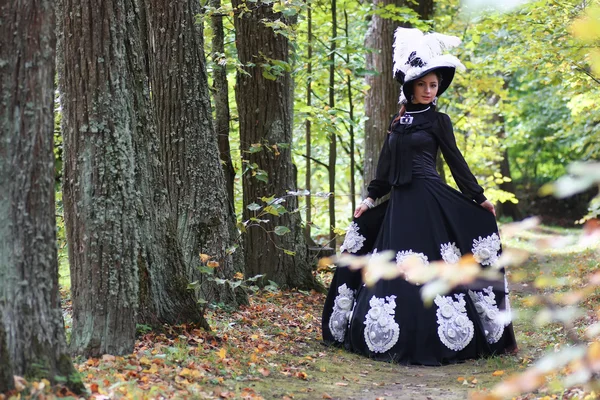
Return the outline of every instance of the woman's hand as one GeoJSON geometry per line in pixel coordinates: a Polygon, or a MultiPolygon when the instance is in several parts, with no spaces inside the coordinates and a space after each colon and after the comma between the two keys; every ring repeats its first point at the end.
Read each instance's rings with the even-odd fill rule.
{"type": "Polygon", "coordinates": [[[358,205],[354,213],[354,217],[357,218],[361,216],[365,211],[369,209],[366,205],[361,203],[361,204],[358,205]]]}
{"type": "Polygon", "coordinates": [[[370,208],[366,203],[368,203],[372,206],[374,206],[374,200],[369,197],[368,196],[365,200],[358,205],[354,213],[354,217],[357,218],[361,216],[364,212],[370,208]]]}
{"type": "Polygon", "coordinates": [[[489,200],[487,200],[483,202],[479,205],[481,206],[492,213],[495,217],[496,215],[496,214],[494,206],[489,200]]]}

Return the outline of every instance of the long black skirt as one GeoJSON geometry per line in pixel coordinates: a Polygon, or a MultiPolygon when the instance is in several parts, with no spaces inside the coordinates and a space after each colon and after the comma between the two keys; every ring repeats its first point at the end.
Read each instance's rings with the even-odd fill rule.
{"type": "MultiPolygon", "coordinates": [[[[512,325],[506,318],[509,307],[506,279],[485,286],[456,288],[453,292],[436,297],[432,306],[426,306],[422,301],[419,287],[400,278],[380,281],[370,288],[363,285],[360,272],[344,268],[337,268],[325,303],[322,320],[323,338],[326,343],[340,346],[372,358],[406,364],[439,365],[508,352],[515,352],[517,348],[512,325]]],[[[499,256],[501,248],[496,221],[492,214],[440,180],[432,179],[415,179],[409,184],[392,189],[389,201],[364,213],[351,224],[341,250],[357,255],[368,254],[377,251],[394,250],[398,262],[410,255],[417,256],[425,263],[436,260],[454,263],[463,255],[471,253],[484,268],[494,264],[499,256]]]]}

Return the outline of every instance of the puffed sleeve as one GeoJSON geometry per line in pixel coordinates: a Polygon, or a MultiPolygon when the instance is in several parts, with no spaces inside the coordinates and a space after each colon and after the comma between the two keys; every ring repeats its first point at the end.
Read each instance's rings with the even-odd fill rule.
{"type": "Polygon", "coordinates": [[[390,192],[391,188],[389,181],[389,174],[391,158],[389,142],[389,128],[388,131],[388,135],[385,140],[379,157],[375,177],[369,184],[367,189],[369,197],[375,200],[384,196],[390,192]]]}
{"type": "Polygon", "coordinates": [[[448,165],[456,183],[462,193],[473,199],[476,203],[480,204],[486,200],[483,189],[478,183],[476,179],[470,170],[463,156],[457,146],[451,121],[448,115],[440,113],[440,129],[438,134],[439,144],[445,160],[448,165]]]}

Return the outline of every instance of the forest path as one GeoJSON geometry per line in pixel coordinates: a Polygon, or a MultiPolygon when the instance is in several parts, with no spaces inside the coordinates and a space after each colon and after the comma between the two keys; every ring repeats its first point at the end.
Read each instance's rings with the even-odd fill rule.
{"type": "MultiPolygon", "coordinates": [[[[222,305],[207,309],[206,316],[213,331],[207,332],[192,326],[165,326],[163,332],[152,331],[140,334],[134,353],[123,357],[105,356],[99,359],[76,360],[82,378],[95,399],[131,398],[136,399],[353,399],[439,399],[443,400],[466,399],[473,393],[489,391],[497,383],[516,372],[521,372],[547,352],[556,351],[568,343],[563,327],[557,324],[549,324],[540,329],[533,321],[542,306],[531,303],[530,294],[570,290],[581,286],[590,272],[598,269],[597,256],[593,250],[564,249],[554,255],[532,255],[523,266],[510,269],[511,307],[515,310],[526,310],[530,313],[513,322],[520,353],[467,361],[460,364],[436,367],[406,366],[374,360],[336,348],[323,345],[321,335],[321,316],[325,295],[316,292],[263,290],[250,295],[250,304],[234,311],[222,305]],[[568,286],[555,288],[534,288],[548,276],[567,278],[568,286]]],[[[595,297],[585,304],[586,314],[581,320],[579,331],[598,320],[594,309],[600,305],[600,297],[595,297]]],[[[554,392],[565,396],[567,392],[549,384],[536,393],[518,399],[533,399],[554,392]]],[[[319,278],[326,283],[331,280],[331,273],[319,273],[319,278]]],[[[65,302],[66,323],[70,323],[69,300],[65,302]]],[[[516,241],[510,245],[521,246],[522,242],[516,241]]],[[[149,327],[139,326],[141,333],[149,327]]],[[[68,291],[64,290],[63,295],[68,298],[68,291]]]]}

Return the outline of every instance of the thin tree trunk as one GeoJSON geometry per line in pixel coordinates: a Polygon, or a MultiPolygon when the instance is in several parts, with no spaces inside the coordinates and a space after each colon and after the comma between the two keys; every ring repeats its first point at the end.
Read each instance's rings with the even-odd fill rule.
{"type": "MultiPolygon", "coordinates": [[[[237,73],[236,98],[240,121],[240,139],[243,150],[249,148],[251,144],[264,144],[264,150],[243,156],[268,173],[268,182],[261,182],[247,173],[243,176],[244,221],[253,216],[247,206],[254,202],[259,202],[262,197],[283,196],[290,190],[295,190],[294,171],[291,156],[293,110],[292,85],[290,73],[285,71],[274,79],[265,79],[261,65],[271,59],[288,62],[288,39],[283,35],[275,34],[272,28],[265,26],[264,21],[286,20],[281,14],[273,13],[272,5],[259,3],[259,8],[252,4],[252,9],[235,19],[237,49],[240,61],[245,67],[247,74],[237,73]]],[[[267,278],[283,286],[305,288],[313,288],[316,284],[308,260],[306,243],[298,212],[290,212],[297,208],[297,197],[289,197],[284,205],[288,212],[281,216],[273,216],[270,222],[259,227],[251,227],[245,235],[244,251],[246,264],[246,276],[265,274],[267,278]],[[286,226],[291,231],[282,236],[273,235],[274,226],[286,226]],[[285,250],[296,255],[286,254],[285,250]]],[[[234,8],[247,6],[243,1],[233,0],[234,8]]]]}
{"type": "Polygon", "coordinates": [[[202,25],[195,22],[196,15],[200,13],[200,4],[194,0],[175,0],[168,2],[160,0],[146,0],[149,40],[150,79],[152,91],[152,98],[157,117],[157,129],[160,142],[161,160],[165,175],[170,208],[177,221],[177,236],[181,245],[189,279],[199,281],[201,293],[206,299],[233,304],[246,301],[243,293],[236,294],[229,285],[222,286],[210,281],[199,270],[201,253],[208,255],[219,264],[215,273],[219,278],[232,278],[236,272],[241,272],[241,265],[234,264],[231,249],[234,245],[235,217],[230,211],[225,179],[219,156],[218,142],[213,128],[207,78],[202,25]]]}
{"type": "Polygon", "coordinates": [[[126,12],[130,17],[126,44],[127,64],[129,77],[126,81],[133,98],[132,111],[132,133],[135,158],[135,179],[136,191],[140,194],[138,208],[138,224],[140,232],[140,243],[138,259],[140,278],[140,307],[137,321],[151,326],[195,322],[209,330],[193,292],[189,290],[185,263],[177,237],[176,222],[170,211],[165,181],[159,158],[159,149],[154,111],[150,98],[147,53],[147,28],[145,8],[138,0],[125,0],[126,12]]]}
{"type": "Polygon", "coordinates": [[[14,388],[13,370],[11,361],[10,360],[10,354],[9,350],[7,346],[5,329],[3,321],[2,313],[2,309],[0,306],[0,364],[3,368],[0,368],[0,393],[5,393],[14,388]]]}
{"type": "MultiPolygon", "coordinates": [[[[500,189],[514,194],[516,191],[515,185],[512,181],[509,159],[508,149],[505,148],[503,152],[503,158],[500,164],[500,173],[505,177],[511,178],[510,181],[499,184],[500,189]]],[[[515,221],[523,220],[523,215],[518,205],[511,202],[497,203],[497,215],[510,217],[515,221]]],[[[502,143],[506,137],[505,124],[504,116],[499,113],[495,113],[492,117],[492,123],[499,126],[498,133],[498,137],[502,143]]],[[[500,100],[500,96],[494,95],[488,102],[491,106],[495,106],[500,100]]],[[[504,89],[508,88],[508,81],[505,80],[504,85],[504,89]]]]}
{"type": "Polygon", "coordinates": [[[55,3],[51,1],[16,0],[0,3],[0,96],[0,211],[0,367],[0,391],[12,388],[12,373],[36,379],[46,378],[56,384],[61,376],[75,393],[84,394],[85,389],[67,351],[58,285],[58,267],[56,238],[53,137],[54,119],[54,89],[56,42],[55,29],[55,3]]]}
{"type": "MultiPolygon", "coordinates": [[[[380,151],[387,136],[386,131],[391,118],[399,109],[398,101],[400,87],[393,77],[393,37],[395,29],[400,26],[408,26],[375,14],[372,18],[365,39],[365,46],[369,49],[366,58],[366,69],[377,71],[377,75],[367,75],[366,84],[370,87],[365,97],[365,112],[367,119],[365,126],[365,145],[363,179],[364,183],[362,193],[366,196],[366,188],[368,184],[374,177],[380,151]]],[[[374,7],[384,7],[390,4],[400,7],[409,7],[417,11],[422,20],[432,19],[434,0],[419,0],[414,2],[407,0],[373,0],[374,7]]]]}
{"type": "MultiPolygon", "coordinates": [[[[356,200],[355,177],[355,144],[354,121],[354,109],[352,89],[352,74],[347,74],[347,91],[349,107],[350,129],[349,127],[350,139],[349,153],[350,161],[350,188],[351,204],[352,210],[356,210],[356,200]]],[[[350,36],[347,11],[345,9],[344,11],[346,42],[346,49],[350,51],[349,36],[350,36]]],[[[350,54],[347,52],[345,63],[350,66],[350,54]]]]}
{"type": "Polygon", "coordinates": [[[436,169],[441,178],[442,182],[446,183],[447,181],[445,171],[445,164],[440,151],[438,151],[436,158],[436,169]]]}
{"type": "MultiPolygon", "coordinates": [[[[312,209],[311,184],[312,179],[311,160],[312,154],[311,121],[308,117],[305,122],[306,134],[306,165],[305,188],[309,193],[306,197],[306,210],[305,233],[307,243],[311,242],[312,209]]],[[[312,44],[313,40],[312,29],[312,3],[307,0],[307,16],[308,22],[307,45],[307,57],[308,61],[307,70],[306,104],[309,109],[312,105],[312,55],[313,51],[312,44]]]]}
{"type": "MultiPolygon", "coordinates": [[[[216,115],[215,126],[221,161],[223,166],[229,203],[228,213],[230,217],[229,230],[230,237],[237,247],[233,255],[234,271],[244,272],[244,257],[238,230],[236,224],[235,196],[234,192],[236,172],[233,166],[230,144],[230,122],[231,118],[229,104],[229,90],[226,67],[219,63],[219,58],[225,54],[225,36],[222,15],[215,15],[211,20],[213,33],[212,48],[214,68],[213,77],[213,93],[216,115]]],[[[236,291],[238,304],[247,304],[247,296],[240,287],[236,291]]],[[[221,6],[221,0],[211,0],[211,5],[217,9],[221,6]]]]}
{"type": "Polygon", "coordinates": [[[138,236],[136,204],[139,198],[134,185],[134,161],[132,139],[132,97],[127,86],[128,79],[126,53],[127,23],[124,0],[63,0],[60,19],[62,34],[59,78],[63,111],[64,163],[63,197],[71,274],[71,295],[73,303],[73,327],[70,345],[72,352],[88,357],[95,357],[105,354],[127,354],[133,351],[136,328],[136,313],[138,306],[138,236]]]}
{"type": "MultiPolygon", "coordinates": [[[[335,219],[335,186],[336,172],[337,150],[337,137],[333,129],[329,136],[330,145],[329,148],[329,190],[331,194],[329,198],[330,239],[330,246],[334,249],[336,248],[335,219]]],[[[330,47],[329,64],[329,106],[332,111],[335,106],[335,56],[337,41],[337,21],[336,0],[331,0],[332,35],[330,47]]]]}
{"type": "MultiPolygon", "coordinates": [[[[508,149],[504,149],[503,159],[500,165],[500,173],[505,177],[511,178],[511,180],[507,182],[501,183],[499,186],[500,189],[511,193],[516,193],[516,188],[512,180],[509,159],[508,149]]],[[[523,219],[523,215],[517,203],[507,202],[498,204],[498,216],[504,216],[511,217],[514,221],[518,221],[523,219]]]]}
{"type": "MultiPolygon", "coordinates": [[[[218,62],[225,53],[223,19],[223,15],[215,15],[210,20],[213,33],[212,40],[213,79],[213,95],[216,114],[215,125],[215,129],[218,140],[220,156],[225,173],[226,184],[228,196],[232,204],[231,210],[234,210],[233,206],[234,200],[234,182],[236,173],[233,166],[230,147],[229,136],[230,132],[229,128],[230,118],[228,84],[226,67],[218,62]]],[[[210,0],[210,6],[218,9],[221,5],[221,0],[210,0]]]]}

